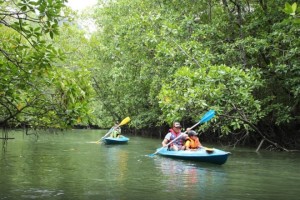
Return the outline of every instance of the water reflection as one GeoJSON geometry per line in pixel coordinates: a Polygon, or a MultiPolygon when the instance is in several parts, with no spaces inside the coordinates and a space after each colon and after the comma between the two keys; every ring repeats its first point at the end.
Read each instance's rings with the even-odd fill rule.
{"type": "Polygon", "coordinates": [[[204,192],[207,196],[207,191],[221,192],[223,184],[225,184],[227,180],[227,175],[225,171],[222,166],[203,163],[199,163],[190,161],[184,161],[162,157],[158,157],[154,159],[156,167],[162,171],[164,184],[167,186],[166,191],[175,191],[179,189],[183,189],[187,192],[199,196],[204,192]]]}
{"type": "Polygon", "coordinates": [[[300,154],[265,152],[258,154],[248,149],[235,150],[229,161],[222,165],[179,160],[157,156],[152,157],[146,156],[153,152],[154,147],[161,141],[139,137],[132,137],[129,145],[109,145],[86,143],[100,137],[106,133],[104,131],[100,136],[98,131],[84,130],[86,131],[72,131],[57,135],[41,135],[38,140],[34,137],[28,136],[24,137],[20,134],[15,134],[15,140],[8,141],[7,151],[0,154],[0,167],[1,171],[0,182],[0,199],[18,200],[23,199],[49,199],[53,200],[64,199],[110,199],[175,199],[205,199],[210,200],[219,199],[226,200],[239,199],[243,200],[254,199],[266,200],[271,199],[286,199],[293,200],[299,199],[300,178],[299,174],[300,154]]]}
{"type": "Polygon", "coordinates": [[[19,197],[26,199],[31,199],[44,198],[48,198],[60,196],[64,194],[62,190],[50,190],[39,188],[30,188],[26,191],[23,191],[19,189],[15,190],[16,193],[24,193],[19,197]]]}
{"type": "Polygon", "coordinates": [[[102,145],[106,148],[107,152],[106,152],[108,156],[105,157],[107,161],[106,162],[107,170],[111,171],[112,175],[119,174],[116,176],[112,176],[120,183],[122,183],[123,182],[127,172],[128,168],[128,151],[125,149],[121,147],[124,145],[102,145]]]}

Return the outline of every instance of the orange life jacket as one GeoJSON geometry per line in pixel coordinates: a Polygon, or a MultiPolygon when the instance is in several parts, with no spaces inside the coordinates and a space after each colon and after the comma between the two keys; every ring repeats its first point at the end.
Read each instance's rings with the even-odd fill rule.
{"type": "Polygon", "coordinates": [[[200,147],[201,145],[201,144],[198,138],[197,138],[194,140],[189,137],[187,137],[186,140],[186,145],[184,146],[187,146],[188,145],[188,147],[192,149],[196,149],[200,147]],[[189,145],[187,143],[187,141],[189,141],[189,145]]]}

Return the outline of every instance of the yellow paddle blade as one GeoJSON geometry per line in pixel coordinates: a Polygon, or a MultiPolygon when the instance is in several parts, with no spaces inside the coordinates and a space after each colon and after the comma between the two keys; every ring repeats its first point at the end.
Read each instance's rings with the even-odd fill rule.
{"type": "Polygon", "coordinates": [[[126,124],[130,121],[130,118],[129,117],[125,117],[127,118],[123,119],[119,125],[120,126],[126,124]]]}

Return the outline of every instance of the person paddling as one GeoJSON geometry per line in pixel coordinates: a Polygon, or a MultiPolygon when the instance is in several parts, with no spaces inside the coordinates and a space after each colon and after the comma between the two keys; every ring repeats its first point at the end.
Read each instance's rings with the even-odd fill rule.
{"type": "Polygon", "coordinates": [[[114,126],[112,128],[113,130],[110,136],[113,138],[119,138],[121,134],[121,129],[119,125],[119,122],[116,122],[114,126]]]}
{"type": "MultiPolygon", "coordinates": [[[[185,147],[183,146],[185,139],[187,136],[187,134],[181,132],[181,128],[182,128],[180,123],[178,122],[174,122],[172,127],[166,135],[163,141],[162,142],[162,146],[165,147],[167,146],[167,144],[176,138],[178,139],[169,145],[168,148],[170,150],[176,151],[181,150],[185,147]],[[177,138],[178,136],[180,138],[177,138]]],[[[187,130],[189,130],[188,128],[187,130]]]]}

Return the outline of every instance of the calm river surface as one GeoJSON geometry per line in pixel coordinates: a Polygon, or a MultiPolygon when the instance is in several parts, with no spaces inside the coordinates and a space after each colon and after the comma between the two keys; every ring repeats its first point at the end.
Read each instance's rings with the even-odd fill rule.
{"type": "Polygon", "coordinates": [[[130,140],[127,145],[108,145],[92,143],[104,136],[107,131],[93,130],[73,130],[62,133],[54,134],[40,134],[38,138],[34,136],[26,136],[21,131],[10,133],[9,137],[16,138],[8,141],[0,155],[0,199],[16,200],[25,199],[70,199],[74,200],[79,199],[95,200],[108,199],[123,199],[142,200],[169,199],[174,200],[179,199],[238,200],[251,199],[266,200],[283,199],[294,200],[300,200],[300,153],[270,152],[255,153],[255,149],[232,149],[224,147],[209,145],[202,141],[204,145],[221,149],[232,153],[225,164],[220,166],[212,164],[175,160],[158,156],[150,157],[161,144],[161,140],[156,139],[128,136],[130,140]]]}

